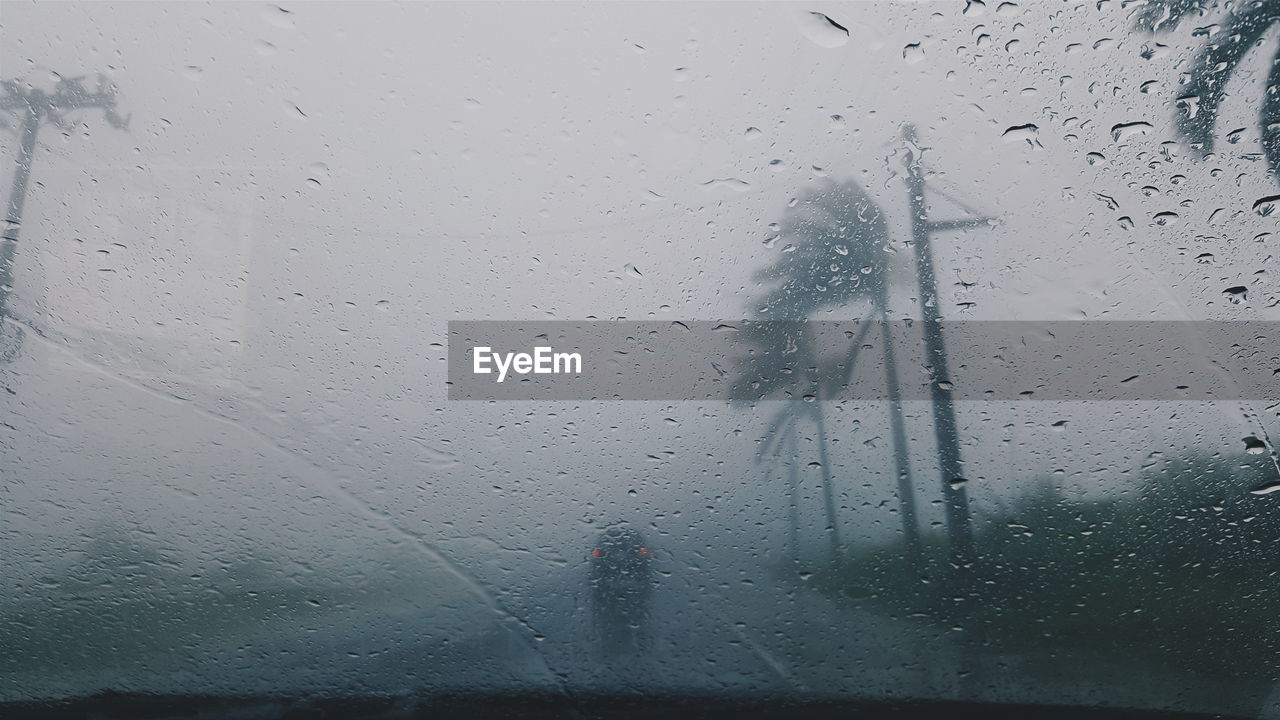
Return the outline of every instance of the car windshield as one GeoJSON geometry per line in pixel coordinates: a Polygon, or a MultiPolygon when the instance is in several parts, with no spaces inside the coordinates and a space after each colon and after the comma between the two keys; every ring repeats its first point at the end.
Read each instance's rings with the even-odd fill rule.
{"type": "Polygon", "coordinates": [[[4,2],[0,10],[0,195],[6,198],[0,268],[0,716],[275,716],[307,703],[339,717],[466,707],[606,713],[624,707],[807,707],[1091,709],[1280,717],[1280,632],[1274,600],[1280,565],[1280,285],[1280,1],[1158,0],[878,2],[348,2],[304,3],[4,2]]]}

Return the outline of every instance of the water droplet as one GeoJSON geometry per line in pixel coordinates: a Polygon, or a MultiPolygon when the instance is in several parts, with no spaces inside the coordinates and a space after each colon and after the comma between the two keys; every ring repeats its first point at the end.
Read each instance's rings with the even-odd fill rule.
{"type": "Polygon", "coordinates": [[[1038,126],[1032,123],[1028,123],[1023,125],[1013,126],[1006,129],[1002,134],[1002,138],[1006,141],[1024,141],[1034,148],[1038,148],[1042,147],[1038,139],[1038,126]]]}
{"type": "Polygon", "coordinates": [[[1259,199],[1253,203],[1252,209],[1260,215],[1265,217],[1271,215],[1275,212],[1277,203],[1280,203],[1280,195],[1271,195],[1259,199]]]}
{"type": "Polygon", "coordinates": [[[1228,288],[1223,291],[1223,295],[1233,304],[1239,304],[1247,300],[1247,287],[1243,286],[1234,286],[1228,288]]]}
{"type": "Polygon", "coordinates": [[[1258,495],[1267,495],[1280,490],[1280,480],[1272,481],[1259,486],[1249,491],[1251,494],[1258,495]]]}
{"type": "Polygon", "coordinates": [[[1140,135],[1144,135],[1154,127],[1150,123],[1143,121],[1134,121],[1136,122],[1122,123],[1113,125],[1111,129],[1111,135],[1116,142],[1121,142],[1140,135]]]}
{"type": "Polygon", "coordinates": [[[711,179],[702,183],[703,187],[709,189],[722,188],[727,188],[737,192],[745,192],[750,188],[750,184],[745,181],[735,178],[711,179]]]}
{"type": "Polygon", "coordinates": [[[1191,119],[1195,118],[1199,111],[1200,101],[1200,97],[1195,95],[1189,95],[1177,99],[1176,105],[1185,115],[1186,119],[1191,119]]]}
{"type": "Polygon", "coordinates": [[[849,42],[849,30],[822,13],[810,11],[801,16],[799,22],[801,33],[812,42],[821,47],[828,48],[841,47],[849,42]]]}

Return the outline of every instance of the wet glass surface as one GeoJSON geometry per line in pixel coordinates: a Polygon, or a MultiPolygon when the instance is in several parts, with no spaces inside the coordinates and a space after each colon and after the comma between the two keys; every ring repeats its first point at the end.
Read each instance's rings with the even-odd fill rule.
{"type": "MultiPolygon", "coordinates": [[[[954,3],[337,3],[311,4],[5,3],[0,11],[0,150],[7,201],[0,267],[0,704],[112,697],[311,698],[656,696],[1102,707],[1266,717],[1280,715],[1275,608],[1280,470],[1273,442],[1280,406],[1238,394],[1222,400],[977,399],[955,391],[946,322],[1279,322],[1280,2],[970,0],[954,3]],[[739,351],[704,363],[706,378],[742,392],[734,400],[449,400],[449,321],[725,323],[739,351]],[[836,343],[820,346],[743,320],[861,321],[836,343]],[[859,376],[882,384],[879,397],[843,397],[838,390],[859,376]],[[918,347],[892,349],[890,323],[918,328],[918,347]]],[[[1216,382],[1230,384],[1240,362],[1280,379],[1280,346],[1215,342],[1182,326],[1216,382]]],[[[1119,385],[1143,375],[1092,367],[1119,385]]],[[[1134,351],[1153,375],[1166,363],[1134,351]]]]}

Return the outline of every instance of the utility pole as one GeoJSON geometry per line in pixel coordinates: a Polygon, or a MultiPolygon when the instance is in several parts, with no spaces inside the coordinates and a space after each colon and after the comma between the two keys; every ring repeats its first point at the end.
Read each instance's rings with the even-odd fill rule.
{"type": "Polygon", "coordinates": [[[910,147],[906,178],[922,314],[922,322],[927,361],[932,368],[931,397],[947,529],[949,536],[952,562],[958,567],[965,567],[972,560],[973,544],[962,460],[953,400],[950,389],[942,383],[950,380],[948,364],[941,324],[941,316],[930,237],[933,233],[988,225],[991,218],[977,218],[951,221],[930,221],[927,216],[924,175],[914,127],[908,124],[903,127],[903,138],[910,147]]]}
{"type": "Polygon", "coordinates": [[[920,539],[915,502],[915,492],[910,467],[908,444],[905,427],[900,388],[897,375],[896,359],[890,322],[886,289],[881,289],[879,300],[885,374],[887,399],[889,404],[891,439],[893,447],[898,485],[899,505],[908,560],[913,568],[918,568],[922,546],[920,539]]]}
{"type": "Polygon", "coordinates": [[[7,301],[13,286],[13,263],[20,231],[23,208],[27,194],[38,132],[42,122],[47,120],[64,129],[71,127],[64,116],[67,112],[89,108],[103,108],[107,123],[114,127],[124,129],[128,123],[115,112],[117,89],[101,76],[95,91],[84,87],[80,78],[61,79],[51,93],[13,80],[0,82],[0,111],[21,115],[19,129],[19,150],[10,194],[6,210],[3,230],[0,234],[0,324],[8,316],[7,301]]]}

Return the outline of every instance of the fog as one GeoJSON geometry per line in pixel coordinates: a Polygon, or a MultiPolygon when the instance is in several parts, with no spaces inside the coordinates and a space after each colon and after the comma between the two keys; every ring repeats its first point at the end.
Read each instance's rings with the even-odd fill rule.
{"type": "MultiPolygon", "coordinates": [[[[1178,87],[1218,10],[1157,36],[1133,28],[1134,10],[1117,2],[768,4],[368,3],[291,4],[5,3],[0,14],[0,78],[47,90],[69,76],[114,83],[123,131],[90,108],[41,124],[3,327],[18,349],[0,368],[0,544],[8,620],[23,628],[25,654],[0,673],[0,700],[77,695],[109,689],[167,692],[408,692],[427,687],[588,689],[637,686],[622,664],[593,656],[586,572],[597,533],[616,522],[642,529],[655,549],[652,645],[630,663],[652,688],[956,697],[973,667],[999,668],[1007,656],[973,660],[955,633],[901,616],[882,618],[803,589],[827,545],[817,433],[801,422],[793,451],[762,456],[777,404],[743,407],[701,402],[460,402],[446,400],[446,324],[451,320],[727,320],[759,316],[768,289],[759,272],[791,250],[779,231],[796,199],[827,181],[856,181],[887,219],[887,315],[919,318],[905,163],[924,165],[932,218],[993,217],[993,223],[932,238],[941,312],[949,320],[1280,320],[1270,272],[1276,220],[1252,207],[1275,190],[1257,127],[1275,32],[1232,75],[1209,159],[1177,136],[1178,87]],[[93,595],[66,582],[101,552],[150,557],[116,563],[156,584],[98,583],[96,592],[179,597],[147,622],[84,608],[57,621],[130,633],[131,624],[154,622],[180,640],[97,651],[88,641],[74,662],[40,644],[31,598],[93,595]],[[200,595],[224,610],[204,633],[184,630],[200,595]],[[259,604],[237,599],[254,582],[282,591],[259,604]],[[802,489],[788,494],[792,465],[802,489]]],[[[1129,498],[1143,469],[1188,452],[1235,457],[1276,427],[1276,410],[1243,403],[1003,402],[957,405],[974,527],[997,526],[1042,475],[1074,501],[1129,498]]],[[[900,541],[901,509],[886,402],[824,402],[839,535],[846,545],[873,547],[900,541]]],[[[1155,706],[1158,696],[1104,682],[1042,682],[1065,668],[1049,662],[1013,680],[991,680],[978,695],[1003,700],[1155,706]]],[[[910,401],[903,410],[921,531],[942,539],[944,515],[929,404],[910,401]]],[[[825,307],[813,319],[870,317],[870,302],[825,307]]],[[[8,169],[18,157],[19,112],[0,143],[8,169]]],[[[1271,687],[1259,680],[1239,703],[1253,713],[1271,687]]],[[[1205,694],[1191,709],[1239,709],[1205,694]]],[[[924,373],[919,358],[903,358],[904,373],[924,373]]]]}

